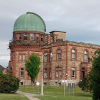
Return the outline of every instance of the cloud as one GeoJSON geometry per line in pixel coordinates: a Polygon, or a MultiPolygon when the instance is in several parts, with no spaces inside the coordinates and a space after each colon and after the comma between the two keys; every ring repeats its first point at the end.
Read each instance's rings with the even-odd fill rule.
{"type": "Polygon", "coordinates": [[[0,59],[4,60],[2,59],[7,60],[9,61],[10,60],[10,56],[0,56],[0,59]]]}
{"type": "MultiPolygon", "coordinates": [[[[48,33],[54,30],[61,31],[65,31],[66,33],[66,39],[72,41],[86,42],[90,42],[94,44],[99,44],[100,46],[100,38],[99,40],[100,34],[100,1],[98,0],[52,0],[54,1],[48,0],[19,0],[9,0],[9,3],[4,0],[0,0],[0,48],[0,54],[3,54],[0,56],[6,55],[4,56],[9,56],[9,50],[7,50],[9,42],[10,39],[11,41],[13,34],[13,27],[14,23],[19,16],[26,13],[27,11],[36,13],[42,17],[46,24],[47,31],[45,32],[48,33]]],[[[1,63],[0,61],[0,64],[4,64],[5,66],[4,60],[3,58],[1,63]]],[[[6,61],[6,65],[8,65],[8,60],[5,60],[6,61]]],[[[1,58],[0,60],[1,62],[1,58]]]]}

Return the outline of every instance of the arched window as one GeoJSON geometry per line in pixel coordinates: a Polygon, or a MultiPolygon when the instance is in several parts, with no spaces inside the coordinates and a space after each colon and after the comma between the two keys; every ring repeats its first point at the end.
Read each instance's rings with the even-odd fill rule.
{"type": "Polygon", "coordinates": [[[73,60],[77,59],[75,58],[76,54],[76,52],[73,48],[72,53],[72,60],[73,60]]]}
{"type": "Polygon", "coordinates": [[[44,56],[44,62],[47,62],[47,53],[45,53],[44,56]]]}
{"type": "Polygon", "coordinates": [[[88,62],[88,52],[86,51],[84,51],[84,62],[88,62]]]}
{"type": "Polygon", "coordinates": [[[61,60],[61,51],[62,50],[58,49],[57,54],[57,60],[61,60]]]}

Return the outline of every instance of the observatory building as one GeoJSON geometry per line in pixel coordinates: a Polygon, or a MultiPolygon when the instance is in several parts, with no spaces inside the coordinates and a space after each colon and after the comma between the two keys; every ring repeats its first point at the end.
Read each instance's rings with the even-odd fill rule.
{"type": "MultiPolygon", "coordinates": [[[[43,81],[44,85],[51,85],[55,86],[58,85],[62,85],[62,80],[67,80],[67,82],[74,83],[72,82],[76,83],[83,79],[84,76],[91,70],[92,66],[91,62],[88,61],[88,57],[92,57],[92,54],[98,49],[100,49],[100,46],[86,43],[69,41],[66,41],[66,32],[60,31],[51,31],[51,32],[47,34],[46,31],[46,25],[44,21],[40,16],[35,13],[30,12],[26,12],[28,13],[22,15],[17,18],[14,24],[13,32],[12,37],[13,37],[9,44],[10,54],[9,69],[9,73],[13,73],[14,75],[20,79],[20,84],[23,85],[25,81],[26,86],[27,85],[30,85],[31,83],[30,77],[27,75],[27,71],[25,69],[25,60],[28,60],[28,57],[33,53],[38,56],[40,57],[41,63],[42,61],[42,55],[46,55],[44,56],[43,57],[43,81]],[[50,54],[50,53],[52,52],[52,58],[50,54]]],[[[40,67],[40,70],[35,80],[36,83],[37,81],[41,83],[42,69],[42,62],[39,67],[40,67]]]]}

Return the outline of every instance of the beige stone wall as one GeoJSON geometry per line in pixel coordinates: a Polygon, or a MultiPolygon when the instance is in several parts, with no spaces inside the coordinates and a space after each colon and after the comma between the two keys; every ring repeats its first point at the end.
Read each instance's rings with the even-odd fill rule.
{"type": "MultiPolygon", "coordinates": [[[[45,52],[50,53],[51,51],[53,55],[50,62],[49,58],[50,60],[50,56],[48,54],[47,59],[48,59],[47,62],[43,62],[43,68],[47,68],[47,72],[48,78],[43,80],[45,81],[43,82],[49,82],[47,83],[52,85],[57,83],[54,83],[60,81],[63,79],[69,80],[69,82],[76,82],[77,84],[77,81],[81,80],[81,75],[82,67],[85,67],[85,75],[89,72],[92,66],[92,64],[90,62],[86,63],[84,63],[84,51],[87,50],[89,55],[89,57],[93,57],[92,56],[95,51],[95,50],[100,49],[100,46],[93,45],[80,43],[72,42],[67,42],[59,40],[57,40],[56,43],[53,43],[49,45],[44,46],[41,48],[38,46],[32,46],[34,47],[28,46],[19,46],[15,48],[15,47],[11,49],[11,59],[9,63],[10,68],[12,65],[13,67],[13,71],[12,71],[16,77],[20,78],[20,79],[22,81],[28,80],[27,81],[26,85],[30,84],[30,79],[25,70],[25,62],[19,62],[19,54],[25,54],[25,59],[28,60],[29,54],[30,56],[33,52],[40,57],[41,63],[42,61],[42,56],[45,52]],[[62,67],[62,77],[60,78],[56,78],[56,68],[57,66],[62,67]],[[76,50],[76,60],[74,61],[73,62],[71,58],[72,56],[71,50],[74,49],[76,50]],[[57,58],[57,50],[60,49],[61,51],[61,60],[58,61],[57,58]],[[24,78],[21,78],[20,77],[20,68],[24,68],[24,78]],[[71,72],[73,67],[75,68],[75,78],[72,78],[71,76],[71,72]],[[51,67],[51,78],[49,78],[49,70],[51,67]],[[67,77],[66,75],[67,72],[67,77]]],[[[41,82],[41,78],[42,72],[41,67],[42,69],[42,62],[40,65],[40,69],[39,73],[36,78],[35,81],[41,82]]],[[[47,42],[50,43],[50,41],[47,42]]],[[[65,33],[60,33],[63,34],[65,33]]]]}
{"type": "Polygon", "coordinates": [[[66,32],[53,32],[53,34],[57,34],[57,36],[58,34],[57,39],[63,39],[64,42],[66,39],[66,32]]]}
{"type": "Polygon", "coordinates": [[[86,71],[85,69],[85,75],[89,72],[92,66],[91,62],[89,62],[83,65],[80,64],[83,63],[84,63],[84,51],[87,50],[88,52],[89,57],[91,58],[95,51],[99,48],[100,48],[100,47],[92,45],[84,44],[82,44],[70,42],[68,44],[68,53],[67,51],[68,57],[67,56],[68,60],[68,64],[67,62],[68,66],[67,64],[68,69],[67,74],[68,72],[68,77],[66,77],[70,80],[79,80],[77,81],[81,80],[81,68],[82,66],[85,67],[86,71]],[[71,60],[71,55],[72,57],[71,52],[72,49],[75,49],[76,51],[76,60],[74,61],[71,60]],[[76,71],[76,77],[75,78],[71,78],[71,68],[74,67],[75,67],[76,71]]]}

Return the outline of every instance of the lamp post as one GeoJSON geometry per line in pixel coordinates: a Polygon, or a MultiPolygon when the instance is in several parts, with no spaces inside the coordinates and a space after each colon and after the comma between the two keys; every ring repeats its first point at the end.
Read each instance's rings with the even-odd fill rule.
{"type": "Polygon", "coordinates": [[[42,55],[42,71],[41,84],[41,95],[43,95],[43,60],[44,56],[47,56],[45,55],[50,54],[52,58],[52,53],[44,53],[46,54],[42,55]]]}

